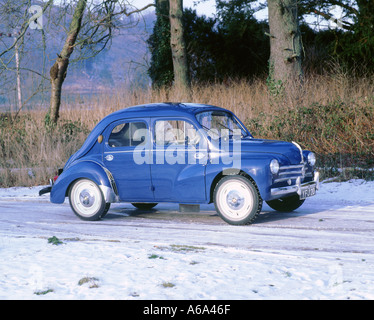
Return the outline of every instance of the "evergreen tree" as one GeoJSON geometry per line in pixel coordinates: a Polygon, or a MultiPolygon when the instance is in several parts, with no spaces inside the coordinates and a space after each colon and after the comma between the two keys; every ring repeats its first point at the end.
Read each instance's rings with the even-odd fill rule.
{"type": "Polygon", "coordinates": [[[156,11],[157,19],[152,34],[148,40],[148,44],[151,55],[150,67],[148,71],[150,77],[152,81],[152,85],[156,87],[165,86],[170,86],[172,83],[174,78],[173,73],[173,66],[170,42],[170,31],[169,8],[169,0],[156,0],[156,11]]]}
{"type": "MultiPolygon", "coordinates": [[[[266,72],[269,55],[269,42],[265,34],[267,27],[266,23],[257,21],[253,16],[254,11],[250,7],[251,1],[245,0],[223,1],[217,0],[217,9],[218,13],[216,18],[209,18],[197,15],[195,10],[188,9],[184,11],[183,18],[185,32],[184,37],[186,44],[189,72],[192,82],[198,82],[221,81],[228,78],[249,78],[266,72]]],[[[151,53],[151,62],[149,73],[154,86],[172,85],[173,79],[173,69],[170,42],[170,26],[164,14],[159,11],[163,8],[157,5],[157,20],[152,34],[148,41],[151,53]]]]}

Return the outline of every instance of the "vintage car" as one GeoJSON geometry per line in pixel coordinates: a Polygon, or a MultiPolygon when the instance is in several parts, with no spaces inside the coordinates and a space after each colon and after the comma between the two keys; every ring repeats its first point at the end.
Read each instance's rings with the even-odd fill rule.
{"type": "Polygon", "coordinates": [[[50,191],[50,199],[52,203],[63,203],[67,196],[74,214],[84,220],[97,220],[104,217],[108,211],[111,203],[118,202],[128,202],[140,209],[150,209],[159,203],[170,202],[188,205],[213,203],[220,217],[229,224],[240,225],[252,223],[260,212],[264,200],[272,208],[279,211],[292,211],[301,206],[307,197],[315,195],[319,185],[319,174],[314,168],[316,160],[314,152],[303,150],[297,143],[272,140],[255,139],[243,124],[232,112],[216,106],[188,103],[157,103],[136,106],[123,109],[108,115],[97,124],[79,150],[71,156],[49,189],[40,192],[44,193],[50,191]]]}

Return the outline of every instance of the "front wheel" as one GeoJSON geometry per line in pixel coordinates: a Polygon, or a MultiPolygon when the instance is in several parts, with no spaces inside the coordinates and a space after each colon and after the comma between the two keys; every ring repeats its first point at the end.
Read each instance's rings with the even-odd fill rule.
{"type": "Polygon", "coordinates": [[[83,220],[94,221],[100,219],[103,214],[106,213],[105,210],[110,208],[106,204],[104,197],[101,190],[96,183],[90,180],[86,179],[80,179],[73,183],[70,189],[69,194],[69,199],[70,205],[73,211],[77,216],[83,220]]]}
{"type": "Polygon", "coordinates": [[[214,202],[216,210],[222,219],[228,223],[234,225],[243,225],[252,223],[261,211],[262,205],[262,199],[259,194],[258,190],[254,183],[248,179],[242,176],[226,176],[217,183],[214,192],[214,202]]]}
{"type": "Polygon", "coordinates": [[[289,197],[277,199],[276,200],[266,201],[266,202],[272,209],[283,212],[290,212],[295,210],[301,206],[304,203],[305,199],[301,200],[299,199],[299,195],[294,195],[289,197]]]}

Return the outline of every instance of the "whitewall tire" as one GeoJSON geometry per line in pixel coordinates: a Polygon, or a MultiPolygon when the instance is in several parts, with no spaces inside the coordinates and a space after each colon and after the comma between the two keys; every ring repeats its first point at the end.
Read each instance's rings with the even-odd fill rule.
{"type": "Polygon", "coordinates": [[[83,220],[87,220],[92,221],[100,219],[106,212],[108,208],[105,201],[102,191],[96,183],[88,179],[79,179],[72,184],[69,191],[69,199],[70,205],[73,211],[77,216],[83,220]]]}
{"type": "Polygon", "coordinates": [[[216,186],[214,192],[214,203],[217,211],[221,218],[229,224],[238,225],[243,225],[252,223],[262,209],[262,201],[257,188],[253,182],[243,176],[234,175],[232,176],[227,176],[221,179],[216,186]]]}

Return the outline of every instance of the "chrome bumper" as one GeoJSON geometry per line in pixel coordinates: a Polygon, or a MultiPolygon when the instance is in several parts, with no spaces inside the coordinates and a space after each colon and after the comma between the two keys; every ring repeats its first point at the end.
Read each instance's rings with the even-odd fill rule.
{"type": "Polygon", "coordinates": [[[319,188],[319,178],[320,174],[316,171],[314,174],[314,177],[313,181],[308,182],[301,184],[301,178],[299,177],[297,178],[296,183],[295,185],[283,187],[276,188],[272,188],[271,191],[271,196],[279,196],[291,194],[296,193],[300,196],[303,188],[307,188],[313,186],[315,186],[317,191],[319,188]]]}
{"type": "Polygon", "coordinates": [[[50,193],[52,189],[54,183],[53,179],[49,179],[50,185],[44,188],[39,191],[39,196],[44,195],[42,194],[50,193]]]}
{"type": "Polygon", "coordinates": [[[102,192],[106,203],[110,203],[119,202],[119,197],[114,193],[113,189],[104,185],[99,185],[100,188],[102,192]]]}

